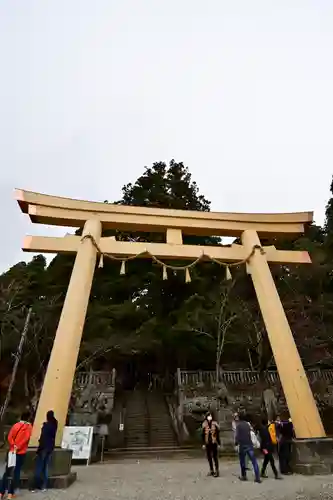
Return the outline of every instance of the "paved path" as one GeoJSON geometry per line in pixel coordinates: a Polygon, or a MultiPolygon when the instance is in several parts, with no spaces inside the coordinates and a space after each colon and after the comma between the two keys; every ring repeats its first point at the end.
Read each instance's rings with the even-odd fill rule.
{"type": "Polygon", "coordinates": [[[42,500],[106,500],[110,499],[125,500],[248,500],[256,499],[279,500],[333,500],[333,476],[312,477],[296,476],[288,477],[281,481],[277,481],[273,478],[267,479],[261,484],[255,484],[252,480],[252,473],[249,473],[249,482],[241,483],[238,479],[239,470],[236,463],[221,463],[221,478],[206,477],[207,469],[206,461],[197,459],[161,461],[148,459],[139,461],[128,461],[78,468],[78,481],[66,491],[54,490],[47,493],[33,493],[24,492],[18,497],[27,500],[31,499],[42,500]]]}

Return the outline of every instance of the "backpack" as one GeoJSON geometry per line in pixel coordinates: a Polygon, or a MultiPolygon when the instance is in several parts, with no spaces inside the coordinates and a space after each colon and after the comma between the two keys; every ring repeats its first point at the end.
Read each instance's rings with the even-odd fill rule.
{"type": "Polygon", "coordinates": [[[271,423],[270,425],[269,423],[268,429],[271,439],[272,443],[275,445],[277,444],[277,440],[276,429],[275,423],[271,423]]]}

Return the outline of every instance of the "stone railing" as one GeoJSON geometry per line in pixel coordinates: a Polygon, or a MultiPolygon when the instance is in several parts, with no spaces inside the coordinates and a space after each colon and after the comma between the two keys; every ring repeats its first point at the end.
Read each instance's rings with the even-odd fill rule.
{"type": "MultiPolygon", "coordinates": [[[[216,384],[216,371],[186,371],[178,369],[175,379],[178,387],[195,387],[201,385],[213,388],[216,384]]],[[[89,386],[102,387],[115,387],[116,372],[114,368],[111,372],[101,371],[79,372],[75,378],[76,386],[81,388],[89,386]]],[[[260,373],[256,371],[244,370],[239,370],[235,371],[222,371],[219,379],[227,385],[233,385],[256,384],[260,379],[260,373]]],[[[320,370],[313,369],[307,371],[307,375],[311,383],[318,381],[323,381],[327,383],[333,383],[333,369],[326,369],[320,370]]],[[[154,374],[150,378],[150,387],[154,389],[163,389],[166,384],[166,380],[154,374]]],[[[273,384],[279,383],[279,377],[277,371],[268,371],[262,374],[262,379],[273,384]]]]}
{"type": "Polygon", "coordinates": [[[115,386],[115,382],[116,372],[114,368],[111,372],[101,371],[79,372],[76,376],[75,380],[77,387],[82,387],[92,386],[97,387],[101,386],[106,387],[108,386],[113,387],[115,386]]]}
{"type": "Polygon", "coordinates": [[[71,425],[96,425],[98,420],[98,416],[106,413],[111,414],[113,410],[115,397],[116,371],[114,368],[111,372],[79,372],[75,378],[75,384],[73,389],[72,400],[70,415],[70,419],[71,425]]]}
{"type": "MultiPolygon", "coordinates": [[[[216,371],[186,371],[178,370],[177,375],[178,386],[183,387],[195,387],[202,384],[208,387],[214,387],[216,384],[216,371]]],[[[227,385],[229,384],[233,385],[254,384],[260,381],[260,373],[255,371],[245,370],[241,370],[237,371],[222,371],[219,379],[227,385]]],[[[310,382],[323,381],[327,383],[333,383],[333,369],[327,369],[323,370],[308,370],[307,375],[310,382]]],[[[277,371],[268,371],[262,376],[265,381],[275,384],[279,382],[279,377],[277,371]]]]}

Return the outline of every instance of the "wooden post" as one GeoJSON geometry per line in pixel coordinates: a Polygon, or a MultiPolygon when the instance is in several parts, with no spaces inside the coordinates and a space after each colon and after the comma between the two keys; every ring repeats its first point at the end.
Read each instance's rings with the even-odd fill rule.
{"type": "MultiPolygon", "coordinates": [[[[45,420],[47,411],[53,410],[58,421],[58,429],[56,441],[56,447],[61,445],[63,430],[65,425],[79,351],[90,293],[96,262],[96,249],[90,239],[86,238],[82,240],[77,253],[65,300],[59,322],[43,386],[38,406],[32,434],[29,446],[37,446],[42,425],[45,420]]],[[[95,219],[86,221],[83,232],[83,237],[90,234],[98,244],[101,234],[101,222],[95,219]]]]}
{"type": "MultiPolygon", "coordinates": [[[[248,270],[251,275],[265,325],[288,406],[295,430],[297,438],[316,438],[325,437],[325,433],[317,407],[302,363],[287,319],[265,256],[258,247],[248,263],[248,270]]],[[[242,243],[250,253],[254,245],[261,246],[256,230],[247,230],[242,233],[242,243]]]]}

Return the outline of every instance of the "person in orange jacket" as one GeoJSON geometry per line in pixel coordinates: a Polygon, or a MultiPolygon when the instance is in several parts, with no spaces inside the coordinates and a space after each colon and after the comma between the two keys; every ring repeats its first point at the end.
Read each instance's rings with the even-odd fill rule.
{"type": "Polygon", "coordinates": [[[7,464],[2,479],[0,491],[0,499],[4,497],[6,491],[8,491],[8,499],[14,498],[15,489],[19,487],[20,481],[20,475],[32,431],[32,426],[29,420],[31,415],[27,412],[24,412],[21,417],[21,420],[12,426],[8,435],[9,452],[14,452],[16,455],[16,463],[15,467],[8,467],[7,464]]]}

